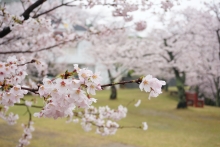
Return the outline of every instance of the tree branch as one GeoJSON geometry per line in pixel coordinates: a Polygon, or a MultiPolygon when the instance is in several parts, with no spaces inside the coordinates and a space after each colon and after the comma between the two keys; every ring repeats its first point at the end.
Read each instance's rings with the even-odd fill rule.
{"type": "Polygon", "coordinates": [[[75,38],[71,40],[65,41],[62,42],[48,47],[33,51],[29,50],[23,51],[12,51],[4,52],[0,52],[0,54],[16,54],[23,53],[21,54],[28,53],[33,53],[42,51],[52,49],[52,48],[57,47],[64,44],[69,42],[74,41],[80,38],[81,37],[75,37],[75,38]]]}
{"type": "MultiPolygon", "coordinates": [[[[36,8],[45,2],[47,0],[39,0],[37,1],[24,11],[24,12],[20,15],[24,17],[24,20],[26,20],[30,17],[30,13],[36,8]]],[[[0,38],[3,38],[4,37],[11,32],[11,31],[10,27],[6,27],[1,31],[0,32],[0,38]]]]}
{"type": "Polygon", "coordinates": [[[61,4],[54,7],[48,10],[34,16],[33,17],[33,18],[37,18],[42,15],[46,14],[60,7],[64,6],[68,6],[69,3],[73,2],[72,0],[71,2],[63,3],[61,3],[61,4]]]}
{"type": "Polygon", "coordinates": [[[104,87],[116,85],[123,85],[129,83],[135,83],[140,84],[142,82],[142,78],[139,78],[139,79],[128,81],[124,81],[116,83],[107,84],[105,85],[101,85],[102,90],[104,87]]]}
{"type": "Polygon", "coordinates": [[[35,61],[37,60],[33,59],[30,61],[19,65],[17,66],[22,66],[27,64],[37,62],[35,61]]]}
{"type": "Polygon", "coordinates": [[[38,89],[33,89],[26,87],[21,87],[21,89],[25,90],[29,90],[27,91],[32,92],[36,94],[40,94],[38,93],[39,87],[38,85],[38,89]]]}

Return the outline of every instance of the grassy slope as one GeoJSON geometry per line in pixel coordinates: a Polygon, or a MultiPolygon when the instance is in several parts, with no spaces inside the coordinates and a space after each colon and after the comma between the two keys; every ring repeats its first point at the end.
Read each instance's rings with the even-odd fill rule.
{"type": "MultiPolygon", "coordinates": [[[[114,144],[114,146],[125,144],[130,147],[134,146],[139,147],[208,147],[206,146],[216,147],[220,147],[220,108],[206,106],[205,108],[195,108],[191,107],[186,110],[177,110],[175,109],[177,102],[176,98],[171,96],[167,93],[163,93],[160,97],[149,100],[147,99],[148,95],[144,92],[140,92],[137,88],[133,90],[120,90],[118,100],[114,101],[109,101],[108,99],[109,91],[104,91],[98,92],[97,99],[98,97],[98,105],[108,105],[116,108],[120,104],[127,105],[129,101],[140,98],[142,101],[141,105],[137,108],[133,106],[133,103],[128,106],[129,111],[127,117],[118,123],[124,125],[140,125],[142,121],[147,121],[149,128],[146,132],[139,129],[126,129],[118,130],[117,134],[113,136],[103,137],[95,134],[94,131],[88,133],[83,131],[79,124],[66,124],[64,119],[53,120],[51,119],[42,119],[34,118],[35,126],[36,130],[33,134],[33,138],[31,141],[31,147],[47,147],[51,146],[56,147],[62,146],[69,147],[75,146],[86,147],[96,147],[109,146],[110,144],[114,144]]],[[[11,127],[1,120],[0,121],[0,147],[4,147],[15,146],[22,133],[20,125],[22,123],[26,123],[27,116],[24,116],[25,108],[17,106],[12,108],[13,111],[21,115],[21,116],[17,125],[11,127]]],[[[37,109],[31,109],[32,113],[37,109]]]]}

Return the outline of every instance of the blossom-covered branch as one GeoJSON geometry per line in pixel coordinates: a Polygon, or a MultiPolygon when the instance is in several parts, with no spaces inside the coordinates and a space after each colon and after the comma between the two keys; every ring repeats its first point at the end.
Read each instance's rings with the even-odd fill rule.
{"type": "MultiPolygon", "coordinates": [[[[23,16],[24,20],[26,20],[30,17],[30,13],[36,8],[45,2],[47,0],[39,0],[37,1],[24,11],[23,14],[20,15],[23,16]]],[[[1,31],[0,32],[0,38],[3,38],[4,37],[11,32],[11,28],[10,27],[6,27],[1,31]]]]}

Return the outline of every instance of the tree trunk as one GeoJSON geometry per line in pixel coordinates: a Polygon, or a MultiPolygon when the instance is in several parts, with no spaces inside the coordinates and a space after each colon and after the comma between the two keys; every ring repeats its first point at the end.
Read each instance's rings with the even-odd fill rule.
{"type": "Polygon", "coordinates": [[[217,77],[216,81],[215,79],[214,82],[216,90],[216,97],[215,95],[216,99],[216,106],[219,107],[220,107],[220,88],[219,87],[220,77],[217,77]]]}
{"type": "Polygon", "coordinates": [[[160,79],[166,81],[166,85],[163,85],[162,88],[164,91],[168,92],[169,87],[168,82],[164,79],[160,79]]]}
{"type": "MultiPolygon", "coordinates": [[[[176,80],[176,84],[178,91],[178,93],[179,101],[177,105],[177,109],[183,108],[187,108],[187,105],[185,97],[185,91],[184,87],[185,81],[185,72],[180,72],[177,68],[173,67],[173,69],[175,76],[176,80]],[[183,75],[180,75],[181,74],[183,75]]],[[[168,61],[168,63],[174,60],[175,56],[173,53],[174,52],[168,51],[167,52],[167,53],[170,59],[166,61],[168,61]]],[[[167,43],[167,39],[164,39],[164,45],[167,47],[171,47],[173,46],[169,46],[167,43]]],[[[175,41],[177,41],[176,39],[175,41]]]]}
{"type": "Polygon", "coordinates": [[[216,96],[216,106],[219,107],[220,107],[220,89],[217,89],[216,96]]]}
{"type": "Polygon", "coordinates": [[[177,86],[178,92],[179,101],[177,105],[177,109],[179,109],[184,108],[182,109],[187,108],[187,105],[185,97],[185,92],[184,87],[180,86],[177,86]]]}
{"type": "Polygon", "coordinates": [[[112,87],[111,85],[111,92],[110,99],[113,100],[117,99],[117,90],[114,84],[112,87]]]}
{"type": "MultiPolygon", "coordinates": [[[[117,99],[117,90],[114,84],[113,86],[112,84],[111,89],[110,100],[114,100],[117,99]]],[[[114,79],[115,80],[112,76],[110,71],[108,68],[108,73],[110,81],[110,83],[114,83],[114,79]]]]}
{"type": "Polygon", "coordinates": [[[162,87],[167,93],[169,89],[169,86],[167,82],[165,83],[167,84],[162,87]]]}
{"type": "Polygon", "coordinates": [[[176,84],[178,91],[178,93],[179,101],[177,105],[177,109],[182,109],[180,108],[184,109],[187,108],[187,105],[185,97],[185,91],[184,87],[185,79],[185,74],[186,73],[182,72],[182,76],[181,76],[179,71],[178,70],[174,68],[174,70],[173,68],[175,74],[176,80],[176,84]]]}

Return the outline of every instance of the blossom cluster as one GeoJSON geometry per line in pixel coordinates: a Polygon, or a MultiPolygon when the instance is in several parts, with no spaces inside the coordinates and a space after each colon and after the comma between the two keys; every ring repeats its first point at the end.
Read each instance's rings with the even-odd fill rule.
{"type": "MultiPolygon", "coordinates": [[[[88,108],[82,111],[76,112],[78,111],[74,111],[74,117],[76,117],[75,119],[71,118],[68,119],[67,123],[74,122],[74,123],[78,123],[79,121],[78,117],[79,118],[81,119],[81,124],[84,130],[87,131],[91,131],[93,126],[96,127],[96,133],[101,135],[104,136],[110,135],[114,135],[119,128],[126,128],[126,126],[121,126],[115,121],[118,121],[126,117],[127,113],[127,108],[122,106],[123,105],[119,105],[117,109],[111,109],[107,106],[103,107],[99,107],[97,108],[93,106],[91,106],[88,108]]],[[[148,129],[148,126],[146,122],[142,122],[142,126],[136,127],[144,130],[144,131],[148,129]]]]}
{"type": "MultiPolygon", "coordinates": [[[[100,85],[101,77],[99,72],[93,73],[92,71],[85,68],[80,69],[76,63],[74,66],[74,70],[71,72],[66,71],[65,74],[61,74],[59,78],[51,79],[45,77],[43,80],[43,84],[38,87],[38,89],[35,89],[35,93],[37,93],[45,100],[45,105],[41,111],[34,114],[35,117],[45,117],[52,118],[56,119],[61,117],[65,117],[69,118],[69,122],[76,122],[76,119],[73,119],[73,117],[79,117],[81,120],[81,124],[84,130],[88,131],[92,130],[92,126],[96,126],[96,133],[104,136],[109,135],[115,134],[118,128],[122,127],[116,122],[126,117],[127,113],[127,108],[121,105],[116,109],[110,109],[108,106],[96,108],[91,105],[97,100],[90,95],[95,95],[97,90],[102,90],[101,83],[100,85]],[[84,110],[81,112],[76,112],[80,107],[84,110]]],[[[32,92],[31,88],[27,88],[22,87],[21,84],[27,74],[26,72],[27,64],[23,58],[18,59],[14,56],[8,58],[6,62],[0,62],[1,80],[0,103],[3,107],[0,112],[0,117],[7,121],[11,125],[15,124],[17,119],[19,118],[18,115],[14,115],[13,113],[6,114],[8,106],[12,106],[16,103],[20,103],[20,99],[28,92],[28,89],[32,92]]],[[[154,97],[158,96],[161,92],[161,86],[166,84],[164,82],[152,77],[150,74],[145,77],[141,79],[140,85],[140,89],[150,93],[150,96],[154,97]]],[[[24,129],[24,133],[23,137],[19,141],[19,146],[25,146],[29,144],[29,141],[32,137],[31,132],[34,130],[32,126],[32,121],[27,125],[23,125],[24,129]]],[[[32,106],[32,101],[25,101],[24,105],[28,106],[27,108],[32,106]]],[[[143,127],[139,127],[147,130],[147,124],[143,122],[143,127]]],[[[139,99],[135,106],[137,107],[142,102],[139,99]]],[[[34,60],[37,65],[42,63],[34,60]]]]}
{"type": "Polygon", "coordinates": [[[163,8],[166,12],[169,8],[170,9],[174,6],[172,2],[170,1],[165,1],[167,2],[162,1],[161,4],[162,5],[161,8],[163,8]]]}
{"type": "Polygon", "coordinates": [[[7,27],[9,24],[10,28],[15,28],[13,27],[17,26],[23,22],[24,18],[23,16],[19,16],[11,14],[6,10],[5,6],[0,4],[0,15],[3,17],[0,17],[1,27],[4,28],[2,27],[7,27]]]}
{"type": "Polygon", "coordinates": [[[26,72],[27,66],[22,64],[26,63],[24,58],[17,59],[15,56],[11,56],[10,58],[9,56],[6,62],[0,62],[0,86],[8,84],[15,85],[21,83],[24,79],[27,74],[26,72]]]}
{"type": "Polygon", "coordinates": [[[16,103],[19,103],[21,98],[25,97],[24,96],[24,94],[28,94],[26,90],[22,90],[20,85],[21,83],[24,79],[27,74],[26,71],[27,67],[25,63],[25,59],[23,58],[18,59],[14,56],[11,57],[9,57],[6,62],[0,62],[0,89],[1,87],[0,96],[0,104],[2,104],[4,106],[13,106],[15,102],[16,103]]]}
{"type": "Polygon", "coordinates": [[[7,116],[7,112],[9,108],[10,107],[4,106],[2,107],[0,107],[0,118],[1,118],[6,121],[9,125],[13,125],[17,123],[16,122],[19,118],[20,117],[16,114],[13,114],[11,111],[7,116]]]}
{"type": "MultiPolygon", "coordinates": [[[[96,128],[96,133],[102,135],[102,136],[111,135],[115,134],[118,128],[119,128],[119,124],[118,124],[114,121],[118,121],[126,117],[127,113],[127,108],[121,105],[116,109],[110,109],[108,106],[96,108],[93,106],[91,106],[83,111],[84,112],[76,112],[74,113],[76,117],[80,117],[81,119],[81,124],[83,128],[85,131],[89,131],[92,130],[92,126],[95,126],[96,128]]],[[[75,119],[69,118],[71,119],[67,121],[70,122],[72,121],[75,122],[75,119]]]]}
{"type": "Polygon", "coordinates": [[[31,143],[29,141],[31,138],[32,140],[32,132],[35,130],[33,126],[33,122],[31,121],[30,120],[28,124],[22,124],[22,126],[24,130],[24,132],[22,136],[19,140],[19,145],[18,143],[17,147],[21,147],[26,146],[31,143]]]}
{"type": "MultiPolygon", "coordinates": [[[[99,73],[93,73],[92,71],[85,68],[80,69],[75,63],[73,72],[66,72],[58,78],[52,80],[44,77],[43,84],[39,88],[39,95],[44,98],[46,104],[41,111],[34,114],[35,117],[45,117],[52,118],[56,119],[60,117],[65,117],[69,118],[68,122],[78,122],[78,120],[72,117],[77,117],[81,118],[81,124],[84,130],[88,131],[92,130],[92,126],[97,126],[96,133],[103,135],[110,135],[115,134],[119,126],[115,121],[121,120],[122,118],[126,117],[127,112],[127,108],[120,105],[117,110],[110,109],[108,106],[96,108],[91,104],[97,100],[89,95],[95,95],[97,90],[102,90],[100,83],[101,78],[99,73]],[[78,108],[84,108],[83,112],[77,112],[74,110],[78,110],[78,108]]],[[[140,85],[140,89],[150,93],[150,97],[151,96],[155,97],[162,93],[161,89],[162,85],[165,85],[165,82],[152,77],[150,74],[142,79],[140,85]]],[[[144,130],[147,130],[147,126],[144,122],[144,130]]],[[[137,106],[140,104],[140,100],[134,105],[137,106]]]]}
{"type": "Polygon", "coordinates": [[[37,117],[52,117],[55,119],[59,117],[72,117],[73,115],[73,111],[76,107],[79,108],[89,108],[89,107],[93,102],[97,102],[95,98],[90,97],[90,95],[94,95],[96,94],[95,90],[101,90],[100,81],[101,77],[100,77],[99,73],[95,73],[85,68],[81,69],[77,66],[79,65],[74,65],[75,70],[71,73],[67,73],[59,78],[55,79],[56,80],[51,80],[47,78],[44,78],[43,83],[44,84],[40,86],[39,91],[39,95],[45,99],[46,103],[46,104],[42,110],[38,113],[33,114],[37,117]],[[74,74],[78,75],[79,79],[74,78],[74,74]]]}

